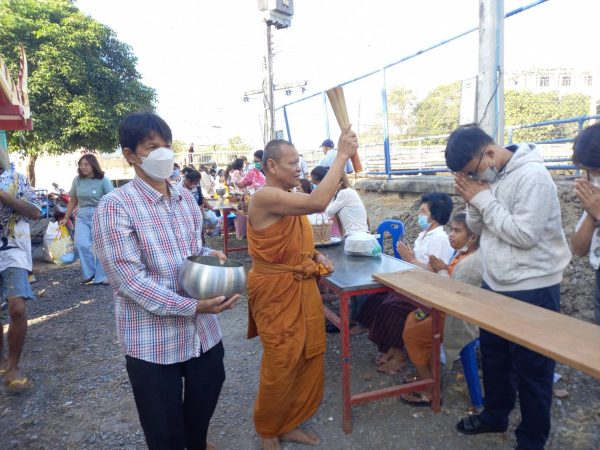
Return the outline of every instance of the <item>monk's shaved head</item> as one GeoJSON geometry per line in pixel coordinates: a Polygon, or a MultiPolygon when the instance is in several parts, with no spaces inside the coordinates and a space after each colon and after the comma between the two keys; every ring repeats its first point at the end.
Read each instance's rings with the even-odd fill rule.
{"type": "Polygon", "coordinates": [[[282,153],[282,148],[286,145],[294,147],[291,142],[281,139],[275,139],[268,142],[264,149],[262,163],[263,161],[263,167],[267,167],[267,162],[269,159],[273,160],[277,162],[280,160],[282,153]]]}

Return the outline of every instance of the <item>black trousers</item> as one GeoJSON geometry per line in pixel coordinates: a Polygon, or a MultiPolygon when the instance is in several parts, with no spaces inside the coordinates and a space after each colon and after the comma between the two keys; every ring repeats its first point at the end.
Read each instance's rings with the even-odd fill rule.
{"type": "Polygon", "coordinates": [[[157,364],[126,356],[126,367],[132,387],[140,421],[149,450],[205,449],[207,433],[210,421],[216,407],[225,377],[225,372],[223,363],[224,349],[222,342],[198,357],[179,363],[165,365],[157,364]]]}
{"type": "MultiPolygon", "coordinates": [[[[484,410],[480,416],[481,421],[493,427],[503,428],[508,426],[508,417],[515,404],[518,391],[522,419],[515,432],[519,448],[535,450],[543,450],[550,431],[550,412],[552,401],[555,361],[540,354],[509,341],[485,330],[480,328],[483,381],[485,393],[484,410]]],[[[535,305],[558,312],[560,308],[560,284],[549,287],[524,291],[501,292],[501,294],[535,305]]],[[[492,290],[484,282],[482,288],[492,290]]]]}

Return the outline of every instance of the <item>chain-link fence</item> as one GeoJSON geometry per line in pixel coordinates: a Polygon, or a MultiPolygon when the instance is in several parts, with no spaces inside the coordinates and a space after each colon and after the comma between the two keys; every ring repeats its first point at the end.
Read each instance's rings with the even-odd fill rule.
{"type": "MultiPolygon", "coordinates": [[[[349,116],[360,142],[359,153],[367,174],[391,175],[441,172],[446,170],[443,152],[447,137],[452,130],[459,126],[464,82],[476,84],[479,58],[478,31],[474,28],[400,60],[381,69],[343,83],[349,116]]],[[[600,70],[594,67],[573,69],[558,59],[547,66],[530,67],[530,60],[516,57],[524,47],[534,49],[539,44],[536,27],[544,27],[544,21],[537,17],[536,3],[507,13],[504,28],[505,39],[504,100],[505,143],[522,142],[539,142],[549,168],[569,166],[572,142],[578,131],[590,121],[598,118],[600,91],[600,70]]],[[[324,138],[337,136],[340,132],[325,94],[318,93],[281,107],[278,111],[277,122],[285,125],[287,135],[311,165],[317,164],[322,155],[319,145],[324,138]]],[[[564,33],[563,44],[574,48],[581,45],[570,33],[564,33]]],[[[541,14],[559,14],[548,1],[541,14]]]]}

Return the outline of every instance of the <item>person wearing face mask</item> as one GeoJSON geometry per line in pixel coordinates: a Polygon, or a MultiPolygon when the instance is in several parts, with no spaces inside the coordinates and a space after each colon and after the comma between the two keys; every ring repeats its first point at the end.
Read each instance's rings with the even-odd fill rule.
{"type": "MultiPolygon", "coordinates": [[[[388,294],[371,296],[367,302],[361,308],[357,318],[359,323],[364,324],[369,330],[369,339],[376,344],[380,353],[376,359],[377,371],[381,373],[394,374],[402,371],[408,362],[404,352],[405,345],[402,334],[406,317],[416,308],[400,294],[394,292],[388,294]]],[[[452,212],[453,204],[450,195],[444,193],[432,192],[423,195],[420,199],[418,224],[422,231],[416,239],[412,250],[403,242],[399,241],[397,247],[402,259],[430,271],[429,261],[432,255],[447,263],[449,263],[454,253],[443,227],[448,221],[452,212]]]]}
{"type": "Polygon", "coordinates": [[[596,278],[593,301],[595,322],[600,325],[600,216],[600,123],[586,127],[578,136],[574,144],[573,162],[585,171],[585,176],[576,180],[575,192],[582,205],[584,212],[571,239],[572,247],[575,254],[581,257],[589,255],[589,262],[596,272],[596,278]]]}
{"type": "Polygon", "coordinates": [[[186,258],[196,255],[216,256],[223,264],[227,258],[223,253],[203,246],[201,236],[203,222],[197,201],[187,189],[175,189],[168,180],[173,168],[174,154],[170,148],[172,136],[169,126],[157,115],[145,112],[128,115],[119,127],[119,139],[124,158],[133,166],[136,176],[132,181],[102,197],[94,216],[93,233],[96,249],[114,293],[117,334],[125,356],[126,367],[147,445],[151,449],[216,448],[205,441],[209,424],[216,406],[225,377],[223,361],[224,352],[217,314],[234,306],[240,296],[236,294],[227,300],[223,295],[207,299],[190,298],[179,283],[178,272],[186,258]]]}
{"type": "MultiPolygon", "coordinates": [[[[467,204],[467,226],[482,237],[480,243],[483,265],[483,288],[537,306],[555,311],[560,311],[560,287],[563,271],[572,258],[562,227],[560,207],[556,186],[544,165],[541,153],[533,143],[501,147],[483,130],[475,126],[456,128],[449,137],[445,151],[446,164],[455,174],[455,189],[467,204]]],[[[514,408],[518,391],[522,419],[515,432],[519,449],[543,449],[550,430],[550,415],[555,364],[553,360],[485,330],[481,328],[480,337],[485,395],[484,410],[479,414],[466,417],[456,424],[456,429],[463,434],[474,434],[507,431],[510,411],[514,408]]]]}
{"type": "Polygon", "coordinates": [[[82,284],[107,285],[106,275],[101,264],[94,251],[91,232],[93,215],[101,198],[113,190],[113,185],[101,169],[96,157],[90,153],[81,157],[78,162],[78,176],[73,179],[70,194],[70,198],[64,218],[59,223],[64,226],[69,220],[75,208],[79,207],[75,225],[75,231],[74,244],[80,259],[83,279],[82,284]]]}
{"type": "Polygon", "coordinates": [[[262,170],[262,166],[263,150],[257,150],[254,154],[254,166],[250,168],[242,179],[234,183],[238,188],[247,188],[248,193],[252,195],[260,188],[265,185],[266,181],[265,175],[262,170]]]}
{"type": "Polygon", "coordinates": [[[173,170],[169,179],[172,183],[178,183],[180,182],[182,177],[181,170],[179,164],[175,163],[174,162],[173,169],[173,170]]]}
{"type": "MultiPolygon", "coordinates": [[[[472,285],[479,286],[482,280],[482,262],[478,250],[478,236],[469,230],[466,224],[466,213],[458,213],[451,219],[449,240],[452,247],[456,252],[450,263],[446,263],[441,259],[431,254],[429,260],[429,265],[434,272],[472,285]]],[[[419,309],[407,316],[403,334],[403,338],[408,356],[416,371],[416,375],[407,377],[404,382],[411,382],[432,377],[431,360],[433,343],[432,338],[432,317],[419,309]]],[[[478,327],[454,317],[441,314],[440,318],[443,324],[443,341],[446,357],[448,362],[447,367],[458,358],[462,348],[478,336],[478,327]]],[[[431,389],[423,392],[413,392],[400,396],[403,401],[413,406],[431,406],[431,389]]]]}

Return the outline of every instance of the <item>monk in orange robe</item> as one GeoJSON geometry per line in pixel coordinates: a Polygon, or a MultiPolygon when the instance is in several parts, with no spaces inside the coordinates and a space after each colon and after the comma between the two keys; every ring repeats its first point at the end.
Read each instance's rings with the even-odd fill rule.
{"type": "Polygon", "coordinates": [[[331,263],[327,258],[315,251],[311,227],[306,215],[324,210],[335,194],[347,160],[357,151],[357,139],[355,133],[348,128],[343,131],[338,144],[338,153],[326,177],[311,194],[291,192],[300,183],[300,170],[298,153],[292,144],[284,140],[273,140],[266,145],[263,156],[263,167],[267,184],[254,194],[249,204],[247,232],[248,248],[253,264],[248,276],[249,324],[248,338],[259,336],[263,347],[258,394],[254,409],[254,422],[262,447],[267,450],[281,450],[281,441],[291,441],[318,446],[321,439],[314,433],[299,426],[312,416],[320,406],[324,387],[325,326],[322,302],[317,285],[317,277],[333,270],[331,263]]]}

